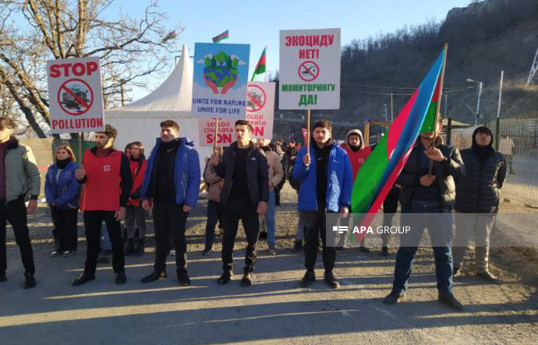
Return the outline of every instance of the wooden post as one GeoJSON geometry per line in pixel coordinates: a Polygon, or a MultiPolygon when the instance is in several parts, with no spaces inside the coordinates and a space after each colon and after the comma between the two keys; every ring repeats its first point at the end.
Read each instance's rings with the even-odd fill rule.
{"type": "Polygon", "coordinates": [[[311,114],[310,109],[307,109],[307,155],[310,155],[310,128],[311,114]]]}
{"type": "Polygon", "coordinates": [[[213,152],[217,154],[218,154],[218,134],[219,122],[219,118],[215,118],[214,133],[214,139],[213,152]]]}
{"type": "Polygon", "coordinates": [[[79,167],[82,167],[82,156],[83,158],[82,151],[82,139],[83,133],[81,132],[79,133],[78,134],[78,152],[79,158],[78,156],[79,167]]]}

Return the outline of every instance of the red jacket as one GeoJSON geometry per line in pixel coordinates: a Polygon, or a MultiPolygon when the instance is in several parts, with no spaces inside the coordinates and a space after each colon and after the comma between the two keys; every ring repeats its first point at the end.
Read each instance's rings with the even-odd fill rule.
{"type": "Polygon", "coordinates": [[[345,142],[341,146],[347,153],[350,160],[352,166],[353,176],[353,180],[354,182],[360,168],[365,161],[368,157],[371,152],[371,147],[365,147],[356,151],[351,150],[345,142]]]}
{"type": "Polygon", "coordinates": [[[130,196],[129,200],[127,203],[128,206],[135,206],[139,207],[141,203],[140,198],[141,190],[146,170],[147,160],[143,157],[141,161],[136,161],[130,160],[130,167],[131,173],[133,177],[133,185],[130,196]]]}

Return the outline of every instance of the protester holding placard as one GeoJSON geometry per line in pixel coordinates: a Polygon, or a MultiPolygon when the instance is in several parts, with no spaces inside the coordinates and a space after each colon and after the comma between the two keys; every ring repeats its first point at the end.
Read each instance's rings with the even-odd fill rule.
{"type": "Polygon", "coordinates": [[[222,160],[219,160],[219,155],[215,154],[210,158],[210,165],[214,166],[216,173],[225,180],[220,200],[223,207],[223,222],[224,228],[222,258],[224,272],[218,280],[218,284],[223,285],[230,281],[232,277],[233,250],[238,228],[239,219],[243,224],[247,241],[244,275],[241,281],[241,286],[251,286],[253,278],[253,272],[256,261],[256,245],[258,240],[259,224],[258,217],[266,214],[269,195],[268,166],[266,157],[260,149],[250,141],[253,126],[246,120],[237,120],[235,124],[236,141],[223,153],[222,160]]]}
{"type": "Polygon", "coordinates": [[[117,130],[107,123],[103,132],[95,132],[95,147],[85,152],[82,167],[76,171],[76,177],[79,182],[85,184],[82,194],[81,203],[81,209],[84,213],[84,223],[86,231],[87,249],[87,257],[84,272],[73,282],[72,286],[78,286],[95,279],[96,268],[99,251],[100,234],[103,221],[105,222],[112,245],[113,258],[112,263],[115,275],[115,284],[125,284],[126,278],[124,267],[125,263],[120,223],[125,215],[125,210],[132,186],[132,177],[127,156],[121,151],[115,149],[113,145],[117,135],[117,130]]]}
{"type": "Polygon", "coordinates": [[[300,284],[301,287],[307,287],[316,281],[314,269],[316,264],[318,241],[321,233],[323,248],[323,262],[325,270],[324,281],[332,288],[336,288],[340,285],[333,273],[336,256],[336,248],[327,246],[326,223],[326,213],[337,213],[348,214],[351,205],[352,175],[352,169],[350,161],[345,150],[340,147],[332,137],[332,123],[327,120],[320,120],[314,126],[310,151],[304,148],[299,152],[294,166],[293,175],[295,179],[301,182],[299,193],[298,208],[305,227],[305,266],[307,270],[300,284]]]}

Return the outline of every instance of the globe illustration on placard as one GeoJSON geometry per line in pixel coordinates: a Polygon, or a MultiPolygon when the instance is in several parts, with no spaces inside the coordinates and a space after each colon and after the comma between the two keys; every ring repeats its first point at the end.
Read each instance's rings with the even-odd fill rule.
{"type": "Polygon", "coordinates": [[[212,56],[210,55],[206,56],[204,60],[205,65],[204,72],[204,81],[212,90],[216,94],[226,94],[227,91],[234,86],[238,79],[239,72],[237,67],[239,62],[239,57],[232,55],[228,55],[222,51],[217,54],[212,56]]]}

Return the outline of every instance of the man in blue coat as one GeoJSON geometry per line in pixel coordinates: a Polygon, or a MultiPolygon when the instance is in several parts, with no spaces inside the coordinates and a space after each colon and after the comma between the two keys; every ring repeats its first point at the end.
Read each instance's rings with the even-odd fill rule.
{"type": "Polygon", "coordinates": [[[190,286],[190,279],[187,272],[187,246],[185,234],[186,222],[189,213],[196,204],[199,195],[200,173],[198,152],[193,148],[193,143],[187,138],[179,138],[179,126],[174,120],[161,121],[161,134],[154,147],[148,160],[141,193],[142,207],[147,210],[150,204],[149,200],[153,200],[153,212],[156,247],[156,255],[153,273],[141,279],[143,283],[152,282],[167,274],[165,270],[168,238],[172,237],[176,250],[176,257],[177,275],[180,286],[190,286]]]}
{"type": "Polygon", "coordinates": [[[332,126],[331,122],[327,120],[321,120],[314,125],[310,153],[304,148],[299,152],[294,166],[293,177],[301,183],[298,198],[298,205],[299,215],[305,226],[305,264],[307,271],[300,283],[301,288],[311,285],[316,279],[314,269],[317,256],[317,246],[320,232],[323,244],[323,262],[325,270],[324,281],[332,288],[337,288],[339,283],[332,273],[335,264],[336,252],[336,247],[327,247],[326,226],[326,213],[337,213],[348,214],[351,204],[351,193],[353,181],[351,164],[346,151],[337,144],[335,140],[331,138],[332,126]],[[309,157],[313,152],[313,158],[309,157]]]}

